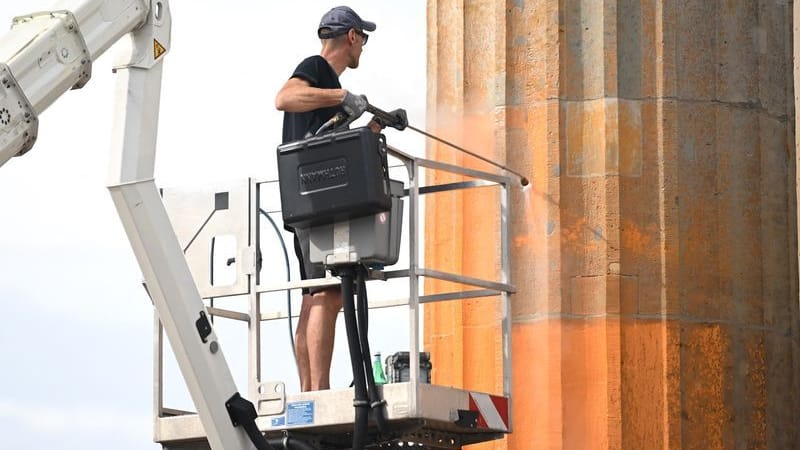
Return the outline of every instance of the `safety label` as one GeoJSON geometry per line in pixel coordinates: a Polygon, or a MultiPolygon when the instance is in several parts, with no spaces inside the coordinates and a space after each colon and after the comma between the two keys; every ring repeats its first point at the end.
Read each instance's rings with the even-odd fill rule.
{"type": "Polygon", "coordinates": [[[286,406],[286,426],[314,424],[314,401],[303,401],[299,402],[288,403],[286,406]]]}
{"type": "Polygon", "coordinates": [[[158,40],[154,39],[154,59],[159,59],[165,52],[166,54],[166,49],[158,40]]]}

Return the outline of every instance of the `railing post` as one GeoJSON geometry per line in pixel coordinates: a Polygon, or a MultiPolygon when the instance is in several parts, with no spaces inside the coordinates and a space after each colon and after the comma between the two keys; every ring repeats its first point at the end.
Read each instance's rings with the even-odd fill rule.
{"type": "Polygon", "coordinates": [[[409,270],[409,288],[410,350],[409,354],[410,374],[410,385],[409,408],[415,415],[418,410],[419,376],[419,279],[418,271],[419,267],[419,251],[418,247],[419,225],[419,168],[415,160],[410,161],[409,177],[410,181],[409,188],[409,236],[410,247],[409,270]]]}

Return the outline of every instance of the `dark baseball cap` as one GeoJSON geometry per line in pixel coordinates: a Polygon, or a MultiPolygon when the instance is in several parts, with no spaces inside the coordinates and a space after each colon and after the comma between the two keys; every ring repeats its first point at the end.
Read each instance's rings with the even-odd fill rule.
{"type": "Polygon", "coordinates": [[[321,20],[318,31],[318,37],[321,39],[326,39],[338,36],[348,32],[352,28],[363,31],[368,31],[373,32],[376,28],[376,24],[368,21],[362,20],[358,14],[350,8],[346,6],[337,6],[324,14],[321,20]]]}

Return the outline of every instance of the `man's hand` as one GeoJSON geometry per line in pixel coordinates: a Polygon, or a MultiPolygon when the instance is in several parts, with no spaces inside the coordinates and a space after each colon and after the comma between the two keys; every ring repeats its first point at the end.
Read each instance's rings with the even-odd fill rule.
{"type": "Polygon", "coordinates": [[[349,91],[345,91],[345,95],[342,102],[342,106],[346,113],[350,116],[350,121],[355,120],[361,116],[366,110],[368,103],[366,96],[353,94],[349,91]]]}
{"type": "Polygon", "coordinates": [[[381,122],[375,118],[373,116],[373,118],[367,125],[372,131],[373,132],[379,135],[383,128],[385,128],[381,122]]]}

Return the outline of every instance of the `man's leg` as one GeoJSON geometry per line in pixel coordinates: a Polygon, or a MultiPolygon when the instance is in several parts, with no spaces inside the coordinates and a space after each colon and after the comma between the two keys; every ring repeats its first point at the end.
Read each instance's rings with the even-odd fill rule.
{"type": "MultiPolygon", "coordinates": [[[[333,350],[336,320],[342,305],[340,287],[331,287],[320,290],[309,295],[304,292],[296,334],[295,349],[302,391],[330,389],[330,368],[333,350]]],[[[309,252],[308,236],[306,230],[295,230],[295,252],[300,262],[301,279],[323,278],[325,274],[324,268],[320,265],[312,265],[306,256],[309,252]]]]}
{"type": "Polygon", "coordinates": [[[303,294],[300,312],[295,335],[295,352],[300,381],[300,387],[303,392],[311,390],[311,380],[309,358],[307,341],[306,337],[307,333],[309,313],[312,296],[309,294],[303,294]]]}
{"type": "Polygon", "coordinates": [[[342,306],[341,292],[338,288],[329,288],[313,294],[308,300],[304,296],[303,308],[308,310],[305,333],[310,376],[310,390],[322,390],[330,388],[330,369],[334,343],[336,319],[342,306]]]}
{"type": "MultiPolygon", "coordinates": [[[[308,321],[311,305],[312,297],[308,289],[303,289],[302,294],[301,309],[295,334],[295,353],[301,390],[303,392],[311,390],[311,375],[307,339],[308,321]]],[[[307,246],[307,236],[303,230],[293,230],[294,236],[294,250],[299,263],[300,276],[303,280],[308,279],[307,265],[303,256],[303,246],[297,233],[304,233],[304,241],[307,246]]]]}

